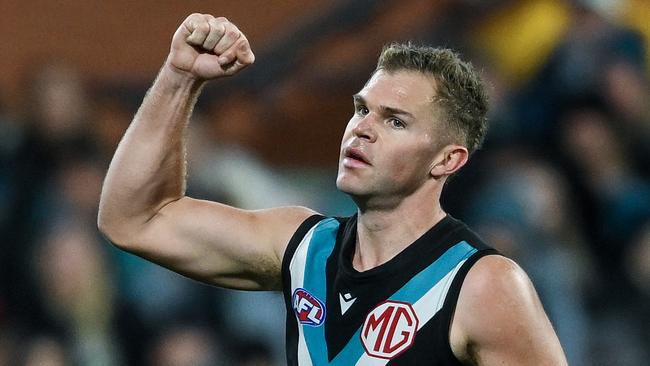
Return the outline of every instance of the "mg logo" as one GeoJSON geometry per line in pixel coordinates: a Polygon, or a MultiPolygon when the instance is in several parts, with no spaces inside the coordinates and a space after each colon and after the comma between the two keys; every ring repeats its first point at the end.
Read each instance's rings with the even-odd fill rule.
{"type": "Polygon", "coordinates": [[[318,326],[322,325],[325,319],[325,305],[317,298],[304,289],[299,288],[294,291],[293,298],[293,307],[297,317],[301,324],[312,326],[318,326]]]}
{"type": "Polygon", "coordinates": [[[371,356],[386,359],[392,359],[407,349],[413,344],[418,326],[418,318],[410,303],[388,300],[375,307],[367,316],[362,329],[361,336],[362,343],[366,353],[371,356]]]}

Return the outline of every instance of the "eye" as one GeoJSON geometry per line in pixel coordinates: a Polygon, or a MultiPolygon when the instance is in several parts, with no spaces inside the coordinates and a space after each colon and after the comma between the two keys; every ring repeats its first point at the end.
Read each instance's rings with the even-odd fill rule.
{"type": "Polygon", "coordinates": [[[369,112],[368,108],[364,105],[356,105],[355,108],[357,114],[363,116],[367,115],[369,112]]]}
{"type": "Polygon", "coordinates": [[[392,128],[398,129],[402,129],[406,128],[406,124],[401,120],[397,118],[393,117],[391,118],[389,118],[387,122],[392,128]]]}

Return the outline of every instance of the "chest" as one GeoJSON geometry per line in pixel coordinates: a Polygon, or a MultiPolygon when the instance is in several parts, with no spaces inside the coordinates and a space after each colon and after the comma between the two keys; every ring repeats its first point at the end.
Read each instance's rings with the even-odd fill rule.
{"type": "Polygon", "coordinates": [[[438,254],[432,253],[429,258],[409,258],[409,255],[396,257],[397,264],[393,262],[362,273],[351,271],[351,266],[344,262],[343,246],[334,221],[328,230],[323,226],[307,235],[296,251],[289,267],[291,276],[289,313],[287,318],[296,325],[289,328],[289,339],[295,339],[296,345],[295,355],[298,365],[447,365],[439,360],[450,358],[448,323],[449,315],[444,312],[449,290],[459,270],[467,259],[477,251],[465,241],[452,246],[438,254]]]}

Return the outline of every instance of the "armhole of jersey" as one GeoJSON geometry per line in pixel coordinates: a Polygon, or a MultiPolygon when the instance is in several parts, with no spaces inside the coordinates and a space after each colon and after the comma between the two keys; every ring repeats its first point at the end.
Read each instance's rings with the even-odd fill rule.
{"type": "Polygon", "coordinates": [[[493,249],[487,249],[483,250],[480,250],[466,260],[454,278],[447,295],[442,309],[441,320],[443,334],[442,337],[445,341],[445,347],[451,359],[453,359],[457,361],[459,365],[461,364],[453,352],[450,342],[451,323],[454,315],[460,292],[466,276],[469,271],[478,260],[489,255],[501,255],[499,252],[493,249]]]}
{"type": "Polygon", "coordinates": [[[281,272],[283,285],[282,286],[284,292],[287,288],[286,284],[291,284],[291,278],[289,268],[291,260],[298,246],[306,234],[312,227],[325,218],[325,216],[316,214],[307,218],[298,228],[289,241],[284,253],[281,268],[281,272]]]}
{"type": "Polygon", "coordinates": [[[292,259],[299,245],[308,231],[320,221],[326,218],[324,216],[316,214],[309,217],[300,225],[289,241],[284,253],[281,267],[282,287],[282,291],[285,302],[286,312],[286,328],[285,332],[286,354],[287,365],[298,365],[296,357],[298,344],[298,334],[297,323],[292,313],[291,300],[291,276],[289,267],[292,259]]]}

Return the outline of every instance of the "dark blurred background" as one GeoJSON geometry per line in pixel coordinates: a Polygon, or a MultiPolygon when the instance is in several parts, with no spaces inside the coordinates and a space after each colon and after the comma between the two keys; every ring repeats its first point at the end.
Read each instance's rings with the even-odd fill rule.
{"type": "Polygon", "coordinates": [[[353,110],[351,95],[359,90],[370,74],[383,43],[402,39],[455,48],[481,70],[491,92],[491,129],[484,147],[450,184],[443,198],[445,209],[472,225],[489,242],[519,262],[532,278],[572,365],[650,365],[650,56],[650,3],[646,0],[499,0],[415,0],[151,1],[4,1],[0,2],[0,320],[0,365],[176,365],[283,365],[284,311],[279,294],[229,291],[201,285],[111,247],[96,230],[95,220],[102,180],[117,143],[164,60],[173,32],[189,12],[205,12],[228,17],[248,35],[258,61],[238,76],[211,84],[199,101],[189,133],[189,195],[252,208],[300,203],[330,215],[351,214],[355,207],[334,186],[340,137],[353,110]]]}

